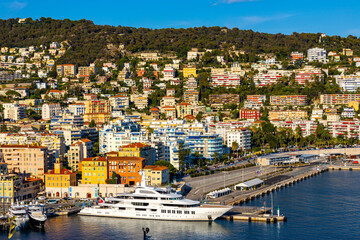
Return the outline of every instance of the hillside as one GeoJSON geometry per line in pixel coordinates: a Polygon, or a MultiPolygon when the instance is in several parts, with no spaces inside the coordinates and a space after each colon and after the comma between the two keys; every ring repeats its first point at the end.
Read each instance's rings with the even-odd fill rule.
{"type": "Polygon", "coordinates": [[[206,27],[182,29],[152,29],[102,25],[95,25],[92,21],[84,20],[74,21],[66,19],[62,20],[56,20],[49,18],[42,18],[38,20],[27,19],[26,23],[18,23],[18,19],[0,20],[0,47],[4,46],[15,47],[34,45],[47,44],[54,41],[67,41],[71,46],[64,57],[59,60],[59,62],[68,62],[80,64],[86,64],[100,58],[107,59],[116,58],[120,56],[116,51],[111,52],[106,50],[108,44],[113,44],[117,47],[120,43],[125,45],[126,50],[132,53],[149,50],[158,50],[162,52],[174,51],[181,57],[185,56],[187,51],[194,47],[200,48],[219,49],[219,48],[228,49],[233,46],[240,50],[244,50],[250,53],[276,53],[278,57],[285,57],[292,51],[306,51],[309,47],[320,46],[324,47],[328,50],[340,51],[343,47],[352,48],[356,54],[360,53],[360,39],[353,36],[342,38],[338,36],[325,37],[321,43],[319,43],[319,34],[301,33],[293,33],[292,35],[260,33],[249,30],[240,30],[236,28],[231,29],[216,27],[206,27]]]}

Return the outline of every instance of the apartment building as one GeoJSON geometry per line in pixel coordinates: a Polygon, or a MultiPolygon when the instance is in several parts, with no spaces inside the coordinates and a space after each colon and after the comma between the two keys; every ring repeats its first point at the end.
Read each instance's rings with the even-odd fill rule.
{"type": "Polygon", "coordinates": [[[91,66],[83,66],[78,68],[78,77],[88,77],[93,74],[96,74],[97,72],[97,68],[93,62],[92,64],[89,65],[91,66]]]}
{"type": "Polygon", "coordinates": [[[239,105],[240,103],[240,95],[238,94],[213,94],[209,95],[209,102],[213,108],[220,108],[224,105],[222,104],[234,104],[239,105]]]}
{"type": "Polygon", "coordinates": [[[171,96],[164,96],[160,101],[160,105],[161,107],[168,106],[175,106],[176,104],[175,97],[171,96]]]}
{"type": "Polygon", "coordinates": [[[353,101],[358,102],[360,102],[360,94],[321,94],[320,97],[320,104],[329,105],[333,105],[348,104],[353,101]]]}
{"type": "Polygon", "coordinates": [[[269,120],[288,120],[301,119],[305,119],[308,117],[308,113],[306,111],[298,110],[282,110],[278,111],[269,111],[269,120]]]}
{"type": "Polygon", "coordinates": [[[86,110],[86,108],[84,103],[75,103],[73,104],[69,104],[68,108],[71,113],[75,115],[84,115],[86,110]]]}
{"type": "Polygon", "coordinates": [[[46,103],[42,105],[42,119],[47,120],[49,120],[58,115],[61,113],[61,107],[59,103],[46,103]]]}
{"type": "Polygon", "coordinates": [[[257,87],[261,87],[264,86],[278,83],[281,80],[282,76],[277,74],[270,74],[260,73],[256,75],[255,74],[253,81],[254,79],[254,82],[257,87]]]}
{"type": "Polygon", "coordinates": [[[304,56],[304,54],[300,52],[292,52],[291,55],[291,60],[303,60],[304,56]]]}
{"type": "Polygon", "coordinates": [[[72,186],[76,186],[77,184],[76,177],[76,173],[64,168],[62,163],[58,158],[56,162],[54,165],[54,169],[50,170],[46,173],[44,178],[45,182],[45,188],[46,196],[49,197],[56,197],[60,198],[65,197],[69,197],[70,193],[69,188],[72,186]]]}
{"type": "Polygon", "coordinates": [[[307,96],[305,95],[278,95],[276,96],[270,96],[270,104],[274,106],[282,106],[287,105],[296,106],[300,106],[307,105],[307,101],[306,100],[307,96]]]}
{"type": "Polygon", "coordinates": [[[245,109],[240,109],[239,113],[239,117],[240,119],[244,119],[259,120],[261,116],[261,114],[259,110],[245,109]]]}
{"type": "Polygon", "coordinates": [[[139,157],[121,156],[123,157],[116,156],[116,154],[111,154],[107,155],[108,158],[109,170],[108,177],[112,177],[115,172],[116,176],[116,179],[118,184],[126,184],[130,186],[133,186],[141,183],[141,177],[140,172],[144,169],[145,165],[145,158],[139,157]]]}
{"type": "Polygon", "coordinates": [[[344,120],[342,121],[332,122],[328,122],[328,129],[329,131],[331,136],[335,138],[339,136],[342,136],[346,138],[354,138],[359,139],[360,127],[360,122],[357,120],[344,120]]]}
{"type": "Polygon", "coordinates": [[[301,85],[305,85],[306,83],[310,83],[314,82],[316,78],[320,79],[323,78],[323,74],[322,74],[321,70],[312,70],[310,71],[303,71],[296,73],[295,77],[295,81],[299,84],[301,85]]]}
{"type": "Polygon", "coordinates": [[[181,119],[188,115],[192,115],[193,113],[193,108],[191,104],[186,102],[183,102],[176,105],[176,110],[177,118],[181,118],[181,119]]]}
{"type": "Polygon", "coordinates": [[[199,92],[197,91],[192,90],[188,89],[189,90],[184,91],[184,95],[183,97],[185,102],[187,102],[191,104],[192,105],[198,105],[199,99],[199,92]]]}
{"type": "Polygon", "coordinates": [[[98,157],[86,158],[82,160],[79,168],[82,173],[82,183],[85,184],[105,184],[108,179],[108,158],[106,157],[102,157],[96,156],[98,157]]]}
{"type": "Polygon", "coordinates": [[[244,103],[244,108],[251,109],[260,109],[263,105],[266,100],[266,95],[247,95],[247,98],[244,103]]]}
{"type": "Polygon", "coordinates": [[[113,96],[109,98],[110,102],[111,109],[114,111],[123,110],[129,108],[129,96],[126,94],[118,94],[120,95],[113,96]]]}
{"type": "Polygon", "coordinates": [[[85,108],[84,121],[89,122],[93,120],[97,123],[102,123],[109,122],[111,116],[110,103],[108,100],[105,100],[101,99],[103,100],[89,101],[90,100],[85,101],[85,108]]]}
{"type": "Polygon", "coordinates": [[[223,138],[216,134],[215,134],[190,133],[185,139],[185,143],[189,145],[189,148],[192,154],[193,153],[198,152],[199,154],[205,158],[210,160],[214,160],[216,156],[217,157],[220,158],[223,154],[223,138]]]}
{"type": "Polygon", "coordinates": [[[18,121],[25,118],[25,107],[20,105],[17,103],[3,103],[4,113],[4,118],[5,120],[18,121]]]}
{"type": "Polygon", "coordinates": [[[3,155],[4,159],[4,162],[8,164],[8,170],[13,171],[20,173],[30,174],[32,176],[38,177],[44,179],[44,173],[47,172],[49,166],[48,155],[48,148],[41,146],[17,145],[0,145],[0,151],[3,155]]]}
{"type": "Polygon", "coordinates": [[[238,148],[240,151],[240,149],[244,151],[251,149],[251,132],[249,129],[245,128],[236,128],[230,130],[226,133],[225,144],[228,146],[226,147],[232,148],[232,145],[234,142],[238,144],[238,148]]]}
{"type": "Polygon", "coordinates": [[[322,62],[326,62],[327,59],[326,50],[322,48],[315,47],[315,48],[308,49],[307,54],[307,59],[309,62],[316,61],[322,62]]]}
{"type": "Polygon", "coordinates": [[[131,157],[140,157],[145,159],[145,164],[148,165],[153,165],[156,160],[156,150],[149,145],[144,143],[133,143],[131,144],[119,147],[118,157],[119,156],[120,157],[124,156],[131,157]]]}
{"type": "Polygon", "coordinates": [[[60,76],[75,76],[77,73],[77,69],[76,65],[72,64],[63,64],[61,65],[57,65],[56,69],[57,71],[57,75],[60,76]]]}
{"type": "Polygon", "coordinates": [[[132,94],[131,97],[131,102],[134,102],[136,108],[140,109],[144,109],[148,106],[149,102],[148,96],[144,94],[132,94]]]}
{"type": "Polygon", "coordinates": [[[335,76],[336,82],[339,85],[343,92],[356,92],[360,86],[360,76],[356,75],[337,75],[339,76],[335,76]]]}
{"type": "Polygon", "coordinates": [[[279,128],[287,128],[291,129],[295,134],[296,132],[298,127],[300,127],[302,134],[303,137],[305,137],[315,133],[317,127],[317,123],[315,121],[311,120],[301,120],[283,121],[275,120],[270,122],[276,127],[279,128]]]}
{"type": "Polygon", "coordinates": [[[70,144],[69,150],[67,154],[68,158],[68,166],[74,171],[79,171],[79,165],[81,161],[85,158],[87,158],[92,157],[93,149],[92,150],[93,145],[91,140],[87,139],[80,139],[82,140],[76,142],[71,145],[70,144]]]}
{"type": "Polygon", "coordinates": [[[213,74],[211,77],[211,83],[213,87],[220,87],[231,88],[240,86],[240,84],[241,80],[239,75],[227,74],[213,74]]]}
{"type": "Polygon", "coordinates": [[[150,166],[144,166],[145,174],[146,178],[150,181],[149,182],[148,184],[151,186],[161,186],[169,183],[170,182],[169,175],[169,170],[167,167],[163,166],[148,165],[150,166]]]}
{"type": "Polygon", "coordinates": [[[183,69],[183,77],[186,78],[193,77],[197,77],[196,71],[196,67],[194,66],[185,66],[183,69]]]}

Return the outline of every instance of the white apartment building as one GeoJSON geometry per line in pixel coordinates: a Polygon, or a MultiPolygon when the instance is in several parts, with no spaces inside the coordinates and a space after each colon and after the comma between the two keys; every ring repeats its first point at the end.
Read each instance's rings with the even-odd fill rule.
{"type": "Polygon", "coordinates": [[[354,108],[344,108],[343,112],[341,113],[341,117],[346,118],[354,118],[355,116],[355,112],[354,108]]]}
{"type": "Polygon", "coordinates": [[[339,76],[335,76],[336,82],[344,92],[356,92],[357,90],[360,86],[360,76],[356,75],[337,75],[339,76]]]}
{"type": "Polygon", "coordinates": [[[68,108],[70,112],[74,115],[81,115],[85,114],[85,104],[83,103],[76,103],[74,104],[69,104],[68,108]]]}
{"type": "Polygon", "coordinates": [[[110,105],[113,111],[115,110],[125,109],[129,108],[129,97],[125,94],[121,94],[123,95],[117,95],[109,98],[110,102],[110,105]]]}
{"type": "Polygon", "coordinates": [[[317,123],[315,121],[309,120],[295,120],[291,121],[271,121],[271,122],[275,127],[280,128],[290,128],[295,133],[297,128],[300,127],[300,128],[302,132],[302,136],[305,137],[315,133],[317,127],[317,123]]]}
{"type": "Polygon", "coordinates": [[[326,62],[327,60],[326,50],[325,49],[316,47],[317,48],[314,48],[308,49],[307,54],[307,58],[309,62],[314,61],[326,62]]]}
{"type": "Polygon", "coordinates": [[[319,120],[321,120],[323,116],[323,110],[321,109],[314,109],[312,110],[311,119],[312,121],[319,120]]]}
{"type": "Polygon", "coordinates": [[[225,140],[227,147],[231,148],[233,143],[234,142],[238,143],[239,149],[246,150],[251,149],[251,132],[250,130],[245,128],[240,128],[242,129],[234,129],[227,132],[225,140]]]}
{"type": "Polygon", "coordinates": [[[176,103],[175,98],[176,97],[170,96],[164,96],[160,101],[160,105],[161,107],[168,106],[175,106],[176,103]]]}
{"type": "Polygon", "coordinates": [[[60,104],[56,103],[47,103],[42,105],[42,119],[47,120],[49,120],[55,116],[61,113],[61,109],[60,104]]]}
{"type": "Polygon", "coordinates": [[[212,78],[211,82],[213,87],[224,87],[228,88],[231,87],[235,87],[240,86],[240,77],[239,75],[227,74],[213,74],[211,78],[212,78]]]}
{"type": "Polygon", "coordinates": [[[171,66],[166,66],[163,71],[164,76],[164,80],[167,81],[172,79],[175,78],[176,72],[176,70],[171,66]]]}
{"type": "Polygon", "coordinates": [[[282,76],[277,74],[270,74],[260,73],[256,75],[255,74],[253,81],[254,79],[254,82],[257,87],[261,87],[266,85],[275,84],[281,80],[282,76]]]}
{"type": "Polygon", "coordinates": [[[21,106],[17,103],[5,103],[3,104],[4,110],[4,119],[8,119],[10,120],[17,121],[22,119],[25,118],[25,107],[23,106],[21,106]]]}
{"type": "Polygon", "coordinates": [[[357,120],[342,120],[344,121],[332,122],[328,122],[328,129],[332,137],[344,136],[346,138],[359,138],[360,128],[360,122],[357,120]]]}

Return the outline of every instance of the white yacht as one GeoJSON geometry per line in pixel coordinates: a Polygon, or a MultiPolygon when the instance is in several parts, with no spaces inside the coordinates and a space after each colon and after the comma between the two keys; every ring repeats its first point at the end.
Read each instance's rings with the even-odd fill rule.
{"type": "Polygon", "coordinates": [[[214,220],[221,216],[230,210],[233,206],[211,205],[201,205],[199,201],[195,201],[186,199],[181,195],[173,193],[167,190],[146,186],[145,172],[141,172],[142,178],[141,185],[136,188],[134,192],[119,194],[113,197],[106,198],[105,201],[100,201],[97,206],[83,208],[79,213],[81,215],[126,218],[164,220],[193,221],[205,221],[214,220]]]}
{"type": "Polygon", "coordinates": [[[25,206],[17,204],[18,205],[12,205],[10,209],[9,210],[9,218],[12,219],[13,219],[13,222],[19,231],[19,229],[24,229],[28,226],[29,218],[27,211],[25,206]]]}
{"type": "Polygon", "coordinates": [[[45,222],[46,224],[47,217],[44,213],[44,205],[30,205],[32,206],[28,206],[27,210],[29,217],[29,221],[31,228],[36,229],[43,229],[45,226],[45,222]]]}

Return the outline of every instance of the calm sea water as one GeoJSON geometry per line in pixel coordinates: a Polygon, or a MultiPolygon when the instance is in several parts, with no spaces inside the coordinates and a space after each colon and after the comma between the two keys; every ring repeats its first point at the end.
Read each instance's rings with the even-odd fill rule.
{"type": "MultiPolygon", "coordinates": [[[[263,223],[233,222],[222,220],[211,223],[205,223],[137,220],[76,216],[52,218],[48,220],[46,231],[42,233],[38,232],[16,233],[12,239],[123,239],[142,239],[141,227],[149,227],[153,239],[167,239],[171,240],[194,239],[295,239],[360,239],[360,172],[340,171],[330,171],[273,193],[274,205],[279,205],[281,212],[288,217],[288,222],[272,224],[263,223]]],[[[263,206],[265,201],[268,207],[272,198],[268,195],[247,204],[250,206],[263,206]]],[[[6,239],[6,234],[0,234],[0,238],[6,239]]]]}

